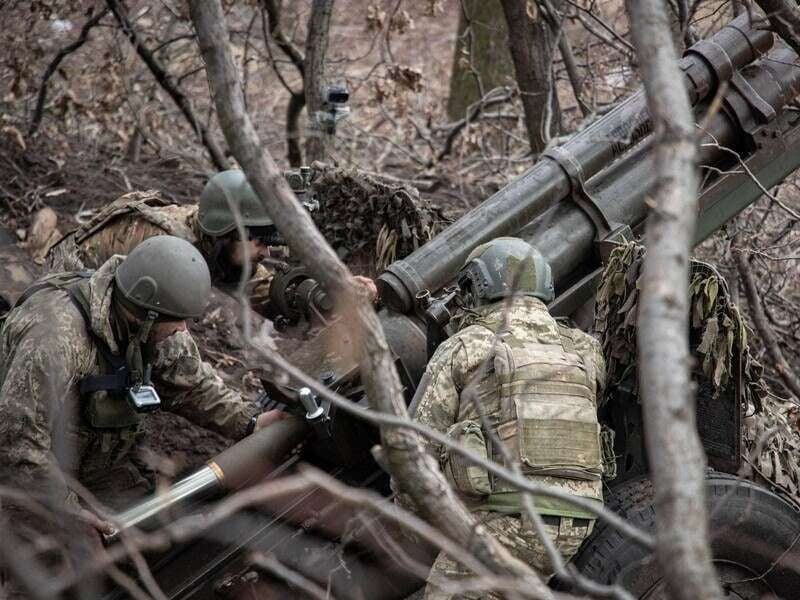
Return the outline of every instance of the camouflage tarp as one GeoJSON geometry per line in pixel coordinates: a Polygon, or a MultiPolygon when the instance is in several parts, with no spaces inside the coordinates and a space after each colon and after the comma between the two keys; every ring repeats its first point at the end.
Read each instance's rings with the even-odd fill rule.
{"type": "MultiPolygon", "coordinates": [[[[710,264],[692,260],[689,290],[691,311],[690,336],[693,352],[704,374],[708,377],[717,393],[731,383],[734,376],[735,363],[741,351],[746,401],[759,409],[766,390],[762,377],[762,367],[749,352],[748,329],[740,312],[731,300],[726,281],[710,264]]],[[[597,293],[595,329],[602,343],[607,365],[607,390],[627,380],[635,383],[636,323],[639,289],[639,275],[645,253],[644,247],[632,242],[618,246],[611,254],[597,293]]]]}
{"type": "MultiPolygon", "coordinates": [[[[735,362],[741,352],[745,410],[742,451],[745,476],[779,490],[798,501],[800,497],[800,410],[795,403],[779,399],[770,393],[762,377],[763,368],[750,353],[748,328],[739,310],[731,301],[727,283],[709,264],[692,260],[692,275],[689,287],[691,308],[690,337],[693,352],[704,374],[709,378],[717,394],[732,382],[735,362]]],[[[636,383],[636,319],[639,290],[638,280],[646,249],[634,243],[627,243],[612,252],[597,293],[595,329],[600,337],[607,364],[607,391],[624,381],[636,383]]]]}
{"type": "Polygon", "coordinates": [[[439,210],[423,199],[414,187],[352,169],[319,167],[315,164],[315,174],[311,189],[320,206],[312,215],[319,229],[341,258],[360,271],[370,274],[379,273],[394,260],[405,257],[442,230],[449,223],[439,210]]]}

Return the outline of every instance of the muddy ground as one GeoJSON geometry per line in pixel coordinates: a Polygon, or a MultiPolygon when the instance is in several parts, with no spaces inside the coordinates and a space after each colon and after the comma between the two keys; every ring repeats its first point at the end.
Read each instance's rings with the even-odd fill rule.
{"type": "MultiPolygon", "coordinates": [[[[85,213],[131,190],[160,189],[170,199],[178,203],[194,201],[205,182],[204,177],[177,164],[160,161],[145,161],[135,164],[113,160],[105,162],[82,148],[63,148],[57,154],[52,147],[28,147],[23,149],[7,136],[0,136],[0,198],[6,205],[0,204],[0,294],[12,303],[35,278],[43,274],[43,267],[35,261],[40,249],[33,237],[36,216],[42,209],[51,208],[57,217],[56,229],[61,233],[69,231],[85,213]],[[59,163],[43,156],[63,156],[63,161],[59,163]]],[[[260,391],[258,364],[247,365],[239,332],[243,309],[237,301],[223,293],[215,291],[203,318],[189,324],[203,355],[215,368],[228,385],[238,390],[249,400],[254,400],[260,391]]],[[[175,476],[197,467],[230,444],[230,440],[170,413],[157,411],[145,420],[145,441],[141,449],[141,460],[166,476],[175,476]]],[[[277,334],[267,322],[266,326],[278,351],[285,356],[293,353],[303,341],[303,327],[277,334]]],[[[257,314],[249,313],[256,331],[264,326],[264,320],[257,314]]]]}

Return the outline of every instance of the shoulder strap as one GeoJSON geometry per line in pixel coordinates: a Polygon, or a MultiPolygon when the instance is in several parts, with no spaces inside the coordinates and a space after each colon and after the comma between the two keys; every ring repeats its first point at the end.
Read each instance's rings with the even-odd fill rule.
{"type": "Polygon", "coordinates": [[[59,289],[65,291],[83,319],[88,333],[93,340],[100,354],[110,369],[111,374],[84,377],[79,383],[80,395],[97,391],[122,391],[128,388],[128,369],[124,357],[113,354],[106,342],[93,332],[91,325],[91,320],[88,304],[78,288],[79,283],[91,277],[94,271],[80,271],[82,272],[65,273],[51,276],[29,287],[19,298],[12,309],[22,304],[40,291],[47,289],[59,289]]]}

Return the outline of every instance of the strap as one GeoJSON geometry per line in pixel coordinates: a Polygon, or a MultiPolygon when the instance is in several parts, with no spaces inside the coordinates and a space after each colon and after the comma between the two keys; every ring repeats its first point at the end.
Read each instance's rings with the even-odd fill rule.
{"type": "MultiPolygon", "coordinates": [[[[540,514],[585,519],[596,520],[596,514],[577,506],[569,501],[544,495],[531,494],[536,512],[540,514]]],[[[472,511],[482,511],[495,512],[510,515],[520,515],[522,511],[522,498],[520,492],[501,492],[486,496],[481,503],[471,508],[472,511]]],[[[576,496],[577,497],[597,504],[599,509],[603,507],[602,502],[595,499],[576,496]]]]}
{"type": "Polygon", "coordinates": [[[80,395],[98,391],[125,391],[128,387],[128,370],[125,359],[118,355],[113,354],[104,340],[94,333],[91,327],[91,318],[84,304],[74,289],[72,284],[91,278],[93,271],[82,271],[66,274],[58,275],[29,287],[20,297],[15,304],[14,308],[22,304],[40,291],[47,289],[57,289],[65,291],[74,305],[78,310],[85,324],[87,331],[93,340],[99,352],[111,369],[111,374],[84,377],[79,384],[80,395]]]}

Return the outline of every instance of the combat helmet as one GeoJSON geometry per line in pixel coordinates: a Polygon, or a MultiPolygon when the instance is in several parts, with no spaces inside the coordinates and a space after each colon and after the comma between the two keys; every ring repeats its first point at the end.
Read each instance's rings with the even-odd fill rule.
{"type": "Polygon", "coordinates": [[[510,237],[501,237],[476,247],[468,257],[458,277],[459,286],[472,295],[472,303],[476,306],[491,303],[514,293],[535,297],[545,302],[551,302],[554,297],[554,290],[551,269],[547,261],[537,249],[521,239],[510,237]]]}
{"type": "Polygon", "coordinates": [[[219,237],[234,231],[237,226],[237,215],[242,227],[265,227],[274,225],[272,221],[241,170],[232,169],[218,173],[211,178],[204,187],[199,200],[198,224],[201,231],[210,237],[219,237]]]}
{"type": "Polygon", "coordinates": [[[116,286],[124,302],[143,311],[178,319],[195,318],[202,315],[210,295],[211,283],[209,269],[201,253],[190,243],[180,238],[165,235],[150,238],[135,247],[119,266],[115,275],[116,286]]]}

